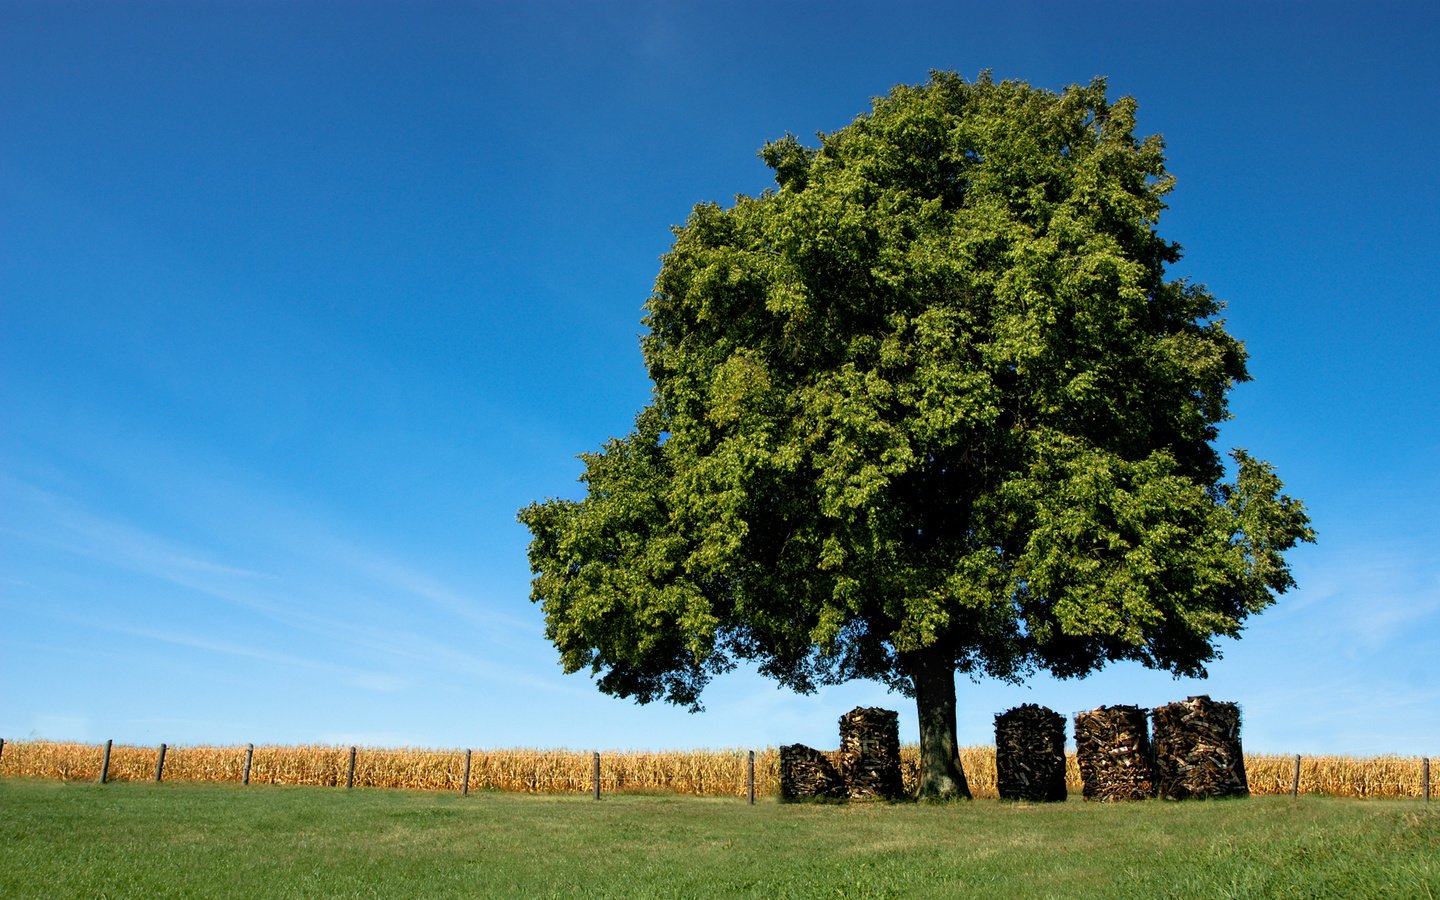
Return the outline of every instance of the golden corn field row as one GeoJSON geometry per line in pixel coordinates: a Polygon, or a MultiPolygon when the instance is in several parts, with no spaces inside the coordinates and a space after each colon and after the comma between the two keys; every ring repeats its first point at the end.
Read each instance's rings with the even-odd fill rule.
{"type": "MultiPolygon", "coordinates": [[[[688,751],[601,753],[601,791],[744,797],[747,791],[747,750],[696,750],[688,751]]],[[[564,750],[513,749],[471,752],[469,789],[543,793],[580,793],[592,790],[592,753],[564,750]]],[[[1381,798],[1422,797],[1421,760],[1413,757],[1308,756],[1301,759],[1300,792],[1344,797],[1381,798]]],[[[466,751],[362,748],[356,754],[354,786],[441,790],[460,790],[466,751]]],[[[351,749],[332,746],[255,746],[251,762],[250,781],[257,784],[316,785],[333,786],[346,784],[351,749]]],[[[82,781],[99,779],[103,746],[43,741],[6,742],[0,750],[0,776],[82,781]]],[[[167,747],[163,773],[164,780],[241,782],[247,747],[167,747]]],[[[1245,765],[1252,794],[1287,794],[1292,788],[1294,756],[1246,754],[1245,765]]],[[[154,779],[158,747],[114,745],[106,778],[115,782],[154,779]]],[[[996,797],[996,768],[994,747],[966,747],[960,754],[970,788],[977,797],[996,797]]],[[[756,752],[755,777],[757,796],[778,796],[778,750],[770,748],[756,752]]],[[[919,749],[908,745],[901,749],[902,776],[907,790],[914,792],[919,749]]],[[[1067,785],[1074,794],[1082,788],[1074,754],[1067,757],[1067,785]]],[[[1431,796],[1440,796],[1440,765],[1431,766],[1431,796]]]]}

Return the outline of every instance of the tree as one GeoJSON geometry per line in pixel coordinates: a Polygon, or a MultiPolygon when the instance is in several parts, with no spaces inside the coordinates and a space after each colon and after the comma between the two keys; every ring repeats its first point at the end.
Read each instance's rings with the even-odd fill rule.
{"type": "Polygon", "coordinates": [[[934,73],[925,85],[899,87],[813,148],[788,135],[762,148],[778,186],[726,208],[702,202],[676,232],[644,316],[643,354],[655,390],[630,434],[584,456],[584,500],[548,499],[519,512],[532,534],[533,593],[567,673],[589,667],[602,691],[643,702],[662,699],[696,709],[708,678],[745,660],[797,692],[853,678],[876,679],[915,698],[920,723],[922,796],[969,796],[956,751],[955,672],[1019,681],[1038,669],[1073,678],[1122,659],[1181,675],[1204,676],[1218,636],[1232,636],[1293,583],[1283,552],[1313,537],[1302,503],[1286,496],[1271,467],[1236,449],[1229,469],[1213,446],[1232,385],[1247,378],[1245,349],[1217,317],[1223,305],[1202,286],[1165,276],[1180,250],[1155,231],[1170,178],[1159,136],[1136,140],[1134,100],[1107,101],[1104,79],[1056,94],[1021,83],[934,73]]]}

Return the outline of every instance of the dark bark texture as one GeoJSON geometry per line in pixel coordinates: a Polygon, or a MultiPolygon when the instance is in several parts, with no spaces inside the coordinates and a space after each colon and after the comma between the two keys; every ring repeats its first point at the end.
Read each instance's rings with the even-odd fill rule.
{"type": "Polygon", "coordinates": [[[918,714],[920,739],[920,767],[918,775],[917,794],[920,799],[971,799],[971,794],[959,759],[956,732],[956,696],[953,663],[941,652],[932,648],[909,655],[908,662],[918,714]]]}

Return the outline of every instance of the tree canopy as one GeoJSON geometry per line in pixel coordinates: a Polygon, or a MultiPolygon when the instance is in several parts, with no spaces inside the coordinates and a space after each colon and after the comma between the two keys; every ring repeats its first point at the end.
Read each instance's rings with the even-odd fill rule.
{"type": "Polygon", "coordinates": [[[896,87],[867,113],[808,147],[789,134],[760,151],[777,187],[725,207],[702,202],[676,230],[648,303],[642,347],[654,391],[630,433],[584,455],[584,499],[546,499],[519,512],[532,534],[533,593],[567,672],[590,669],[602,691],[644,702],[660,699],[697,708],[707,680],[743,660],[798,692],[853,678],[875,679],[918,699],[925,792],[966,793],[954,756],[954,672],[1019,681],[1037,669],[1080,677],[1111,661],[1130,660],[1180,675],[1204,675],[1217,644],[1294,583],[1282,554],[1313,535],[1301,503],[1286,496],[1271,467],[1237,448],[1228,465],[1214,447],[1232,385],[1247,378],[1245,349],[1218,317],[1223,305],[1201,285],[1166,276],[1181,250],[1155,230],[1172,182],[1158,135],[1137,140],[1133,99],[1108,100],[1103,78],[1058,94],[1024,84],[935,72],[926,84],[896,87]]]}

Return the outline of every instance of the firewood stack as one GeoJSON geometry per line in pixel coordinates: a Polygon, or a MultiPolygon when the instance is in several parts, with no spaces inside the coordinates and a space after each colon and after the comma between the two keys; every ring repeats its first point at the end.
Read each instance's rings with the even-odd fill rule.
{"type": "Polygon", "coordinates": [[[901,778],[897,712],[880,708],[857,708],[839,718],[839,761],[848,796],[852,799],[875,799],[892,800],[900,798],[904,791],[901,778]]]}
{"type": "Polygon", "coordinates": [[[1240,716],[1237,704],[1211,701],[1209,697],[1202,695],[1156,708],[1152,713],[1159,795],[1172,799],[1245,796],[1249,794],[1240,739],[1240,716]]]}
{"type": "Polygon", "coordinates": [[[825,798],[843,798],[847,795],[845,782],[826,754],[799,743],[779,747],[781,800],[795,800],[825,798]]]}
{"type": "Polygon", "coordinates": [[[1113,801],[1141,800],[1155,795],[1155,787],[1152,758],[1145,711],[1137,707],[1123,705],[1099,708],[1089,712],[1077,713],[1075,717],[1077,759],[1082,779],[1083,797],[1088,800],[1113,801]]]}
{"type": "Polygon", "coordinates": [[[1024,704],[995,717],[997,786],[1001,799],[1041,802],[1065,801],[1066,797],[1065,718],[1057,712],[1035,704],[1024,704]]]}

